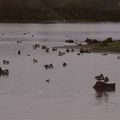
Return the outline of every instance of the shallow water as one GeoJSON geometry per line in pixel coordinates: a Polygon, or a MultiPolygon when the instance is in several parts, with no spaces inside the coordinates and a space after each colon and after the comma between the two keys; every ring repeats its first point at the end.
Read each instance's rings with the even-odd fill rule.
{"type": "MultiPolygon", "coordinates": [[[[77,55],[77,50],[72,53],[67,53],[63,56],[58,56],[58,52],[52,52],[50,48],[50,53],[47,53],[40,48],[36,50],[33,50],[34,39],[32,37],[32,42],[23,42],[19,44],[12,42],[8,41],[4,38],[8,42],[0,42],[0,66],[4,69],[9,69],[9,76],[0,76],[0,120],[61,120],[81,120],[79,119],[86,120],[119,120],[120,116],[120,86],[119,88],[120,82],[119,83],[120,73],[120,60],[116,59],[119,54],[109,54],[106,56],[97,53],[85,54],[77,55]],[[114,92],[96,93],[92,86],[96,83],[94,76],[102,73],[110,78],[110,83],[116,83],[116,91],[114,92]],[[50,64],[52,63],[55,69],[50,69],[46,70],[44,67],[45,64],[50,64]],[[3,65],[2,61],[5,59],[10,61],[9,65],[3,65]],[[37,64],[32,62],[34,58],[38,60],[37,64]],[[17,50],[21,50],[21,55],[17,55],[17,50]],[[67,62],[67,67],[63,67],[63,62],[67,62]],[[50,81],[48,84],[46,81],[48,78],[50,81]],[[31,56],[26,56],[29,54],[31,56]]],[[[47,42],[48,47],[52,45],[47,42]]],[[[42,42],[43,45],[47,43],[42,42]]]]}

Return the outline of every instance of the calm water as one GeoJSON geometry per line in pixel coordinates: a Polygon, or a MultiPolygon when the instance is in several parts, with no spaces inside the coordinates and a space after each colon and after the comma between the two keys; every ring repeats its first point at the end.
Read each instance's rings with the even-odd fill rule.
{"type": "Polygon", "coordinates": [[[112,37],[115,39],[120,39],[120,23],[90,23],[84,24],[86,23],[81,23],[79,24],[0,24],[0,33],[4,33],[6,35],[0,35],[0,40],[6,40],[4,39],[5,37],[7,41],[8,40],[15,41],[16,39],[23,40],[32,41],[33,39],[32,35],[34,35],[34,41],[42,41],[46,42],[47,41],[58,42],[62,42],[66,40],[64,39],[68,39],[81,40],[79,41],[84,40],[88,37],[89,38],[95,38],[101,40],[102,38],[102,40],[108,37],[112,37]],[[24,33],[27,33],[25,36],[24,33]]]}
{"type": "Polygon", "coordinates": [[[0,35],[1,41],[14,41],[12,42],[0,42],[0,66],[4,69],[9,69],[10,73],[8,77],[0,76],[0,120],[119,120],[120,118],[120,60],[116,59],[119,54],[109,54],[106,56],[97,53],[77,55],[77,52],[69,53],[63,56],[58,56],[58,52],[51,52],[47,54],[41,49],[33,50],[32,46],[35,41],[45,41],[45,43],[53,40],[53,42],[61,42],[70,37],[71,38],[79,39],[88,37],[88,35],[100,38],[108,37],[108,35],[114,38],[120,38],[120,24],[114,24],[109,23],[105,24],[0,24],[0,33],[4,33],[4,35],[0,35]],[[110,78],[110,82],[116,82],[116,92],[96,93],[93,88],[92,88],[96,81],[95,82],[94,76],[99,74],[102,73],[110,78]],[[54,66],[54,69],[46,70],[45,71],[44,64],[50,64],[51,62],[54,66]],[[13,42],[17,40],[27,40],[33,42],[23,42],[19,44],[13,42]],[[5,59],[9,60],[11,64],[7,65],[3,65],[2,61],[5,59]],[[17,49],[21,50],[21,54],[19,57],[17,54],[17,49]],[[67,62],[68,66],[64,68],[63,65],[62,67],[63,62],[67,62]],[[34,64],[33,62],[33,58],[37,58],[38,62],[34,64]],[[44,81],[50,78],[50,84],[44,81]],[[24,36],[24,32],[30,32],[25,35],[24,36]],[[34,38],[30,36],[34,34],[34,38]],[[30,56],[26,55],[30,54],[30,56]]]}

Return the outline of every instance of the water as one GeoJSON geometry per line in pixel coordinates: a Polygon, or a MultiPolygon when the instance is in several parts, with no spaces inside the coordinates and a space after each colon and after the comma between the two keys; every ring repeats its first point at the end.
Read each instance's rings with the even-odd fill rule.
{"type": "Polygon", "coordinates": [[[81,41],[85,40],[87,37],[90,38],[94,38],[100,40],[102,40],[108,37],[113,37],[113,39],[120,39],[120,23],[86,23],[82,23],[78,24],[0,24],[0,33],[5,33],[5,35],[0,35],[0,40],[6,40],[15,41],[17,38],[17,40],[32,41],[33,39],[32,35],[34,35],[34,41],[53,42],[63,42],[67,39],[72,39],[76,40],[81,41]],[[25,36],[24,33],[27,33],[25,36]]]}
{"type": "MultiPolygon", "coordinates": [[[[9,69],[10,73],[9,76],[5,77],[1,76],[0,79],[0,120],[64,120],[114,120],[120,120],[120,86],[120,74],[120,62],[117,58],[118,54],[109,54],[106,56],[97,53],[77,55],[77,51],[72,53],[69,53],[63,56],[58,56],[58,52],[54,52],[46,53],[40,48],[34,51],[32,47],[33,43],[37,41],[37,34],[40,33],[44,36],[42,37],[47,39],[44,43],[42,40],[42,45],[48,43],[48,47],[51,38],[55,40],[56,43],[61,42],[55,39],[60,37],[61,41],[65,37],[64,34],[71,32],[74,37],[79,37],[79,35],[73,33],[77,31],[81,32],[85,31],[84,36],[86,33],[86,31],[90,31],[94,34],[96,30],[98,31],[102,31],[100,26],[107,27],[107,28],[103,30],[107,33],[111,31],[115,31],[119,32],[118,28],[119,24],[107,24],[49,24],[1,24],[0,31],[2,33],[6,33],[1,37],[0,48],[0,66],[4,69],[9,69]],[[94,76],[99,74],[102,73],[110,78],[110,82],[116,82],[116,91],[114,92],[98,93],[92,88],[96,81],[95,82],[94,76]],[[54,66],[54,69],[46,70],[45,71],[44,64],[50,64],[51,62],[54,66]],[[11,64],[7,65],[3,65],[2,60],[9,60],[11,64]],[[30,35],[23,35],[23,33],[28,31],[31,36],[34,32],[35,37],[31,38],[30,35]],[[17,44],[15,41],[19,39],[22,39],[24,42],[17,44]],[[64,61],[69,65],[65,69],[62,65],[64,61]],[[21,56],[17,55],[17,49],[21,50],[21,56]],[[37,63],[33,63],[33,58],[35,58],[39,61],[37,63]],[[50,78],[50,84],[44,81],[50,78]],[[115,29],[107,29],[111,27],[115,29]],[[82,28],[79,26],[85,26],[82,28]],[[93,27],[95,29],[89,29],[93,27]],[[52,36],[49,38],[49,34],[52,36]],[[59,34],[54,34],[57,32],[59,34]],[[26,40],[31,42],[26,42],[26,40]],[[99,26],[99,30],[97,26],[99,26]],[[30,54],[30,56],[26,55],[30,54]]],[[[111,32],[113,36],[115,35],[115,32],[111,32]]],[[[99,36],[103,37],[103,34],[99,34],[99,36]]]]}

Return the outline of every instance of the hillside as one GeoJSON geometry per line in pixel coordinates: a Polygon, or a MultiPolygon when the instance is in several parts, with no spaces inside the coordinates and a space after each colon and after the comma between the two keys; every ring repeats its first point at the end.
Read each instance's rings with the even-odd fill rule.
{"type": "Polygon", "coordinates": [[[72,20],[91,21],[120,21],[120,0],[0,0],[0,19],[1,23],[3,21],[17,21],[21,22],[24,21],[33,22],[53,20],[72,20]]]}

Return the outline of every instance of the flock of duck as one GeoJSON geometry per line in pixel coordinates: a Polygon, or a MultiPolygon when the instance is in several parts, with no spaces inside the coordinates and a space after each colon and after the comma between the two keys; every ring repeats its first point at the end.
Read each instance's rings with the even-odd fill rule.
{"type": "MultiPolygon", "coordinates": [[[[92,87],[98,90],[102,90],[115,91],[115,83],[106,83],[110,80],[109,79],[108,77],[104,77],[103,74],[99,74],[101,75],[95,76],[95,78],[97,81],[95,85],[92,87]]],[[[57,47],[52,47],[51,51],[52,50],[53,51],[57,51],[58,53],[58,56],[62,56],[66,54],[67,53],[71,52],[71,53],[75,51],[74,47],[70,46],[72,47],[67,48],[66,46],[65,50],[66,49],[64,52],[59,50],[58,52],[58,49],[57,47]]],[[[35,50],[40,48],[46,52],[47,53],[49,53],[50,52],[50,48],[46,47],[48,46],[38,44],[34,44],[33,46],[33,50],[34,48],[35,50]]],[[[0,76],[7,76],[9,75],[9,71],[10,70],[6,69],[5,70],[0,67],[0,76]]],[[[90,53],[90,51],[86,50],[82,49],[84,48],[79,48],[77,54],[78,55],[82,54],[83,53],[90,53]]],[[[52,64],[45,64],[44,67],[46,70],[49,69],[54,69],[54,65],[52,64]]],[[[6,65],[4,64],[8,65],[9,63],[9,61],[7,60],[3,60],[3,64],[6,65]]],[[[33,63],[37,63],[39,61],[35,58],[33,58],[33,63]]],[[[63,62],[63,67],[67,67],[67,63],[65,62],[63,62]]],[[[21,50],[18,50],[17,53],[19,55],[21,55],[21,50]]],[[[21,44],[23,42],[21,41],[17,41],[17,44],[21,44]]],[[[44,81],[48,83],[50,82],[50,79],[48,79],[46,80],[44,81]]],[[[72,39],[71,41],[64,41],[67,42],[73,43],[72,39]]],[[[119,59],[120,59],[120,56],[116,57],[119,59]]],[[[25,36],[27,33],[24,33],[25,36]]],[[[108,55],[106,54],[101,54],[104,55],[108,55]]],[[[31,36],[34,37],[34,35],[31,36]]],[[[30,54],[27,55],[30,56],[30,54]]],[[[4,35],[3,33],[2,35],[4,35]]]]}
{"type": "MultiPolygon", "coordinates": [[[[109,82],[109,78],[106,76],[105,78],[103,74],[101,74],[96,76],[95,77],[95,78],[97,81],[93,87],[95,90],[100,91],[115,91],[115,85],[117,84],[113,83],[107,83],[109,82]]],[[[59,52],[57,47],[54,47],[53,46],[52,51],[58,51],[58,52],[58,56],[62,56],[66,54],[67,53],[71,52],[71,53],[75,51],[75,49],[73,48],[65,48],[67,49],[63,52],[64,51],[60,51],[59,52]]],[[[33,47],[33,49],[37,49],[41,47],[43,51],[44,50],[47,54],[48,53],[50,52],[50,48],[46,47],[48,46],[42,45],[42,46],[39,44],[34,44],[33,47]]],[[[45,64],[44,67],[46,70],[49,69],[54,69],[54,65],[52,64],[45,64]]],[[[77,55],[79,55],[83,53],[91,53],[87,51],[88,52],[84,51],[81,47],[81,50],[80,48],[78,53],[77,51],[77,55]]],[[[33,63],[37,63],[38,61],[38,60],[34,58],[33,61],[33,63]]],[[[63,62],[63,67],[66,67],[67,65],[67,63],[65,62],[63,62]]],[[[50,82],[50,79],[48,79],[46,80],[44,81],[48,83],[50,82]]],[[[21,53],[20,49],[19,51],[18,49],[18,55],[22,54],[21,53]]],[[[104,54],[100,54],[103,55],[109,55],[106,53],[102,53],[104,54]]],[[[120,59],[120,56],[118,56],[117,59],[120,59]]]]}
{"type": "MultiPolygon", "coordinates": [[[[65,54],[70,52],[70,50],[68,49],[66,49],[66,52],[59,51],[57,50],[59,49],[54,47],[52,49],[47,47],[46,45],[34,44],[33,45],[33,50],[40,49],[41,48],[44,52],[49,53],[50,51],[50,50],[55,52],[56,51],[58,51],[58,57],[59,56],[61,56],[65,55],[65,54]]],[[[9,74],[9,70],[8,69],[4,69],[0,67],[0,77],[3,76],[8,76],[9,74]]],[[[54,69],[54,65],[52,63],[50,64],[45,64],[43,65],[46,70],[49,69],[54,69]]],[[[9,65],[10,64],[9,60],[3,60],[3,65],[9,65]]],[[[17,52],[18,57],[19,56],[22,55],[23,51],[19,49],[17,52]]],[[[39,61],[35,58],[33,58],[33,63],[37,63],[39,61]]],[[[67,67],[67,63],[65,62],[63,62],[62,65],[63,67],[67,67]]],[[[22,44],[22,41],[17,41],[17,44],[22,44]]],[[[48,82],[46,83],[49,83],[50,80],[48,79],[44,81],[48,82]]],[[[30,56],[30,54],[26,55],[29,56],[30,56]]],[[[71,51],[73,52],[73,48],[71,51]]]]}

